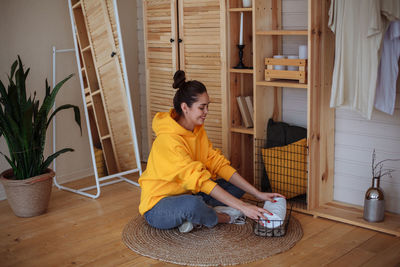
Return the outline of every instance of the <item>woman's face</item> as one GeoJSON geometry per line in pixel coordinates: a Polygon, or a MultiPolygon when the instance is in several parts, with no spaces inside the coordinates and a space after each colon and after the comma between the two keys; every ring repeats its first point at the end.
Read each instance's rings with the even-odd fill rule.
{"type": "Polygon", "coordinates": [[[193,103],[191,107],[188,107],[185,103],[182,107],[183,112],[186,123],[186,128],[190,128],[190,130],[193,130],[195,126],[202,125],[204,122],[208,113],[208,107],[209,103],[210,103],[208,94],[205,91],[202,95],[198,95],[197,99],[199,99],[197,101],[193,103]]]}

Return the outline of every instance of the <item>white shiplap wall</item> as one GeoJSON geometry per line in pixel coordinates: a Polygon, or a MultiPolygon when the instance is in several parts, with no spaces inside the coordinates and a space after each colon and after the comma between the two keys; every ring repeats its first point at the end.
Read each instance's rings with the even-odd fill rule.
{"type": "MultiPolygon", "coordinates": [[[[284,88],[282,94],[282,120],[287,123],[303,127],[307,127],[307,93],[305,89],[289,88],[284,88]]],[[[308,12],[307,0],[282,0],[282,27],[286,30],[302,30],[307,29],[307,10],[308,12]]],[[[282,49],[284,55],[298,55],[298,47],[301,45],[307,45],[307,36],[284,36],[282,40],[282,49]]]]}
{"type": "MultiPolygon", "coordinates": [[[[374,110],[371,120],[366,120],[355,112],[343,109],[336,109],[335,144],[335,168],[334,191],[334,199],[336,200],[359,205],[363,205],[365,192],[371,185],[371,166],[372,152],[375,148],[378,161],[389,158],[394,159],[400,159],[400,93],[397,93],[397,98],[395,111],[393,116],[374,110]]],[[[385,193],[386,209],[393,212],[400,213],[400,161],[395,162],[388,162],[383,165],[387,168],[396,170],[392,173],[392,177],[386,176],[382,178],[381,185],[385,193]]]]}
{"type": "MultiPolygon", "coordinates": [[[[366,120],[354,111],[340,109],[336,109],[335,130],[335,161],[334,184],[334,200],[363,206],[365,192],[371,186],[371,158],[373,149],[376,149],[377,160],[389,158],[400,158],[400,95],[398,91],[395,112],[393,116],[374,110],[372,120],[366,120]]],[[[305,90],[285,88],[283,91],[282,116],[283,121],[305,127],[307,123],[307,95],[305,90]]],[[[307,0],[282,0],[282,7],[283,29],[305,29],[307,24],[307,0]]],[[[381,186],[385,192],[386,202],[386,210],[400,214],[400,162],[388,162],[385,167],[397,170],[392,174],[392,178],[387,176],[382,179],[381,186]]],[[[284,37],[283,42],[283,51],[285,55],[297,54],[296,50],[299,44],[306,44],[307,40],[303,37],[284,37]]]]}

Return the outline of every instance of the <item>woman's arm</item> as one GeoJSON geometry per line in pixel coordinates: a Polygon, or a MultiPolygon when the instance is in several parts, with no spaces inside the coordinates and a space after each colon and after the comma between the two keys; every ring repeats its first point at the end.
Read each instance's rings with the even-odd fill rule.
{"type": "Polygon", "coordinates": [[[282,195],[277,193],[273,193],[261,192],[258,190],[248,182],[237,172],[235,172],[230,179],[229,182],[238,187],[244,191],[263,201],[273,201],[274,196],[275,197],[285,197],[282,195]]]}
{"type": "Polygon", "coordinates": [[[264,216],[264,213],[268,213],[268,214],[272,215],[270,212],[260,207],[246,203],[239,199],[238,199],[230,194],[218,185],[216,185],[210,193],[210,196],[233,208],[237,209],[241,211],[248,217],[252,219],[257,220],[261,218],[267,220],[269,219],[264,216]]]}

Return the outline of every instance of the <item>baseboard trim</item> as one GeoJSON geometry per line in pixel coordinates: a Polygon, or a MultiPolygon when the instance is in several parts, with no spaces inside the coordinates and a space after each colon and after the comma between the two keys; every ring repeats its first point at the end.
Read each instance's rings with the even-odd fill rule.
{"type": "Polygon", "coordinates": [[[85,178],[89,176],[93,176],[94,175],[94,171],[93,168],[88,168],[86,169],[80,170],[66,174],[62,175],[57,175],[57,171],[56,174],[57,183],[62,184],[85,178]]]}

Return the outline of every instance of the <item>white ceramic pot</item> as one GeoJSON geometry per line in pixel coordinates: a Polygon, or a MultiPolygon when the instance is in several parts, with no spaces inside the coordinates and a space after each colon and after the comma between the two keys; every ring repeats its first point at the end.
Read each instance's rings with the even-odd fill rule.
{"type": "MultiPolygon", "coordinates": [[[[274,65],[274,69],[277,70],[286,70],[286,66],[284,65],[274,65]]],[[[273,58],[281,59],[285,59],[285,56],[283,55],[274,55],[273,58]]]]}
{"type": "Polygon", "coordinates": [[[243,7],[247,8],[252,6],[252,0],[242,0],[243,7]]]}
{"type": "MultiPolygon", "coordinates": [[[[297,66],[287,66],[287,70],[296,71],[300,70],[299,69],[299,67],[297,66]]],[[[288,59],[297,59],[300,58],[296,55],[290,55],[289,54],[288,59]]]]}

